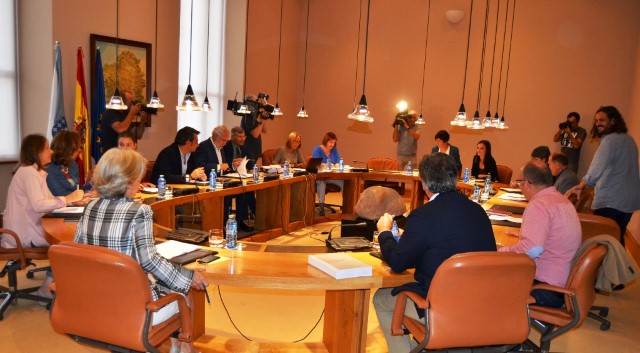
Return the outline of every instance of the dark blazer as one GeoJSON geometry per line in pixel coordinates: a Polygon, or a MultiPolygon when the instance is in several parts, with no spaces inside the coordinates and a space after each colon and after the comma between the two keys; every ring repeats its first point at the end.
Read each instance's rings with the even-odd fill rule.
{"type": "MultiPolygon", "coordinates": [[[[157,156],[151,176],[150,182],[157,184],[157,181],[160,175],[164,175],[167,183],[175,184],[184,183],[185,181],[185,176],[182,172],[182,157],[177,144],[173,143],[162,150],[157,156]]],[[[189,157],[188,164],[191,159],[193,159],[193,153],[189,157]]],[[[187,167],[187,173],[191,172],[187,167]]]]}
{"type": "MultiPolygon", "coordinates": [[[[234,158],[234,145],[232,141],[228,141],[222,149],[223,159],[228,162],[231,168],[233,169],[232,163],[234,158]]],[[[240,153],[242,157],[246,157],[249,159],[247,163],[247,172],[250,173],[252,169],[255,164],[255,160],[253,160],[248,156],[248,152],[245,146],[238,146],[240,149],[240,153]]]]}
{"type": "Polygon", "coordinates": [[[422,297],[426,296],[432,279],[439,265],[454,254],[475,251],[496,251],[496,245],[491,224],[486,213],[481,206],[455,191],[439,194],[435,199],[411,212],[407,219],[404,233],[397,243],[390,231],[380,232],[379,241],[384,259],[394,272],[402,272],[410,268],[415,267],[414,277],[417,282],[409,283],[394,289],[394,294],[402,290],[409,290],[419,293],[422,297]]]}
{"type": "Polygon", "coordinates": [[[205,141],[201,142],[194,153],[191,157],[188,162],[188,166],[187,170],[190,172],[199,167],[204,167],[204,170],[207,176],[209,176],[211,169],[217,170],[217,166],[222,163],[226,163],[230,164],[231,161],[226,159],[223,150],[221,153],[223,161],[219,161],[211,138],[207,138],[205,141]]]}
{"type": "MultiPolygon", "coordinates": [[[[462,170],[462,166],[459,149],[456,146],[450,145],[450,151],[449,155],[454,158],[456,165],[456,166],[458,173],[462,170]]],[[[439,150],[437,146],[434,146],[431,151],[431,154],[437,153],[439,150]]]]}
{"type": "Polygon", "coordinates": [[[498,174],[497,165],[494,158],[486,158],[485,163],[485,167],[483,171],[481,171],[479,165],[480,161],[480,157],[478,155],[474,155],[473,162],[472,160],[471,176],[478,178],[479,174],[484,174],[491,173],[491,178],[493,182],[498,182],[498,174]]]}

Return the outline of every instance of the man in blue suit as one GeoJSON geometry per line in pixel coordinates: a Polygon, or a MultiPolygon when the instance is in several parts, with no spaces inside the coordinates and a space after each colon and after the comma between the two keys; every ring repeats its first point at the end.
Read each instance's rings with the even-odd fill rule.
{"type": "MultiPolygon", "coordinates": [[[[246,134],[243,128],[236,126],[231,129],[231,141],[225,145],[222,150],[224,156],[223,157],[225,161],[231,161],[231,167],[235,172],[245,156],[249,159],[245,144],[246,134]]],[[[254,192],[248,192],[235,196],[236,202],[237,219],[238,223],[238,229],[246,232],[250,232],[254,230],[252,227],[246,225],[244,222],[247,218],[249,208],[255,215],[256,209],[256,201],[254,192]]],[[[250,172],[255,164],[255,161],[250,159],[246,164],[247,172],[250,172]]]]}
{"type": "Polygon", "coordinates": [[[445,130],[439,130],[435,136],[435,140],[436,146],[433,147],[431,151],[432,154],[439,152],[444,153],[450,155],[454,159],[458,175],[460,175],[462,168],[459,149],[455,146],[449,144],[450,134],[445,130]]]}
{"type": "Polygon", "coordinates": [[[207,178],[202,167],[189,170],[188,165],[193,156],[198,146],[198,139],[199,131],[187,126],[180,129],[177,133],[173,143],[162,150],[158,155],[155,162],[151,177],[151,181],[156,182],[160,175],[164,175],[167,183],[174,184],[184,183],[188,174],[191,180],[206,180],[207,178]]]}
{"type": "Polygon", "coordinates": [[[229,162],[231,161],[226,160],[222,150],[229,139],[231,134],[229,128],[223,125],[221,125],[214,128],[210,138],[200,143],[195,152],[193,157],[189,159],[188,166],[188,170],[193,170],[202,166],[206,175],[209,175],[212,169],[222,172],[226,172],[229,171],[229,162]]]}

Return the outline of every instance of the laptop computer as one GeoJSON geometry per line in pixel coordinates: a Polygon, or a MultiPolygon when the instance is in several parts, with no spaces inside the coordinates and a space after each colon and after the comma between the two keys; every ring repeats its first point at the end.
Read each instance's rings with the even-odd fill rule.
{"type": "Polygon", "coordinates": [[[323,158],[319,157],[320,158],[310,158],[308,164],[307,162],[306,171],[310,173],[318,173],[318,170],[323,161],[323,158]]]}

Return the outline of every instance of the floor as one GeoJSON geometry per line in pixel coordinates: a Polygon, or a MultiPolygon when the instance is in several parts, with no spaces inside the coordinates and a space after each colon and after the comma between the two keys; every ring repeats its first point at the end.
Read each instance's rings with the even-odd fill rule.
{"type": "MultiPolygon", "coordinates": [[[[211,298],[211,304],[206,307],[206,333],[195,343],[202,353],[226,352],[271,353],[323,353],[327,351],[321,342],[324,292],[263,290],[210,286],[208,290],[211,298]]],[[[610,310],[609,318],[612,322],[611,330],[604,332],[599,330],[599,323],[589,319],[578,329],[563,335],[552,343],[552,352],[609,353],[629,353],[638,351],[637,335],[640,330],[640,285],[636,282],[624,289],[609,296],[597,295],[596,304],[608,306],[610,310]]],[[[54,332],[49,322],[48,311],[38,304],[22,300],[16,305],[9,308],[0,324],[0,353],[9,352],[100,352],[104,351],[77,343],[67,337],[54,332]]],[[[315,244],[323,241],[326,235],[321,233],[331,228],[331,224],[317,224],[294,233],[271,240],[271,242],[286,243],[315,244]]],[[[377,322],[374,309],[370,305],[366,352],[371,353],[387,352],[386,344],[377,322]]],[[[19,284],[26,286],[38,285],[43,277],[30,280],[20,273],[19,284]]],[[[535,342],[540,338],[533,330],[530,337],[535,342]]],[[[0,279],[0,284],[7,285],[6,277],[0,279]]],[[[38,261],[39,266],[47,265],[47,261],[38,261]]],[[[492,324],[489,317],[486,324],[492,324]]]]}

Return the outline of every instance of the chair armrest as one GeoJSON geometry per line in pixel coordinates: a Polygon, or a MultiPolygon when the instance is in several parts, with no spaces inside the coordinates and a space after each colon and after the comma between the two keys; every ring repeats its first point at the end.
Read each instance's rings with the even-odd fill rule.
{"type": "Polygon", "coordinates": [[[404,312],[407,304],[407,298],[417,304],[419,308],[426,309],[429,307],[429,302],[418,294],[414,292],[408,291],[404,291],[399,293],[396,297],[396,302],[393,313],[391,327],[391,331],[392,335],[397,336],[401,336],[406,334],[402,326],[404,316],[404,312]]]}
{"type": "Polygon", "coordinates": [[[191,342],[192,336],[192,323],[190,309],[184,296],[177,293],[170,293],[155,301],[151,302],[146,305],[146,309],[153,312],[156,312],[169,303],[176,301],[178,302],[179,312],[182,330],[180,332],[178,339],[185,342],[191,342]]]}
{"type": "Polygon", "coordinates": [[[13,231],[9,229],[3,229],[5,228],[1,229],[0,230],[0,234],[3,234],[8,235],[14,238],[14,241],[19,255],[19,259],[21,263],[21,269],[22,269],[26,268],[27,264],[27,262],[22,245],[20,239],[17,234],[13,231]]]}
{"type": "Polygon", "coordinates": [[[533,285],[532,290],[539,289],[547,290],[556,292],[564,294],[571,296],[575,296],[576,295],[575,291],[567,288],[555,286],[544,283],[540,283],[533,285]]]}

